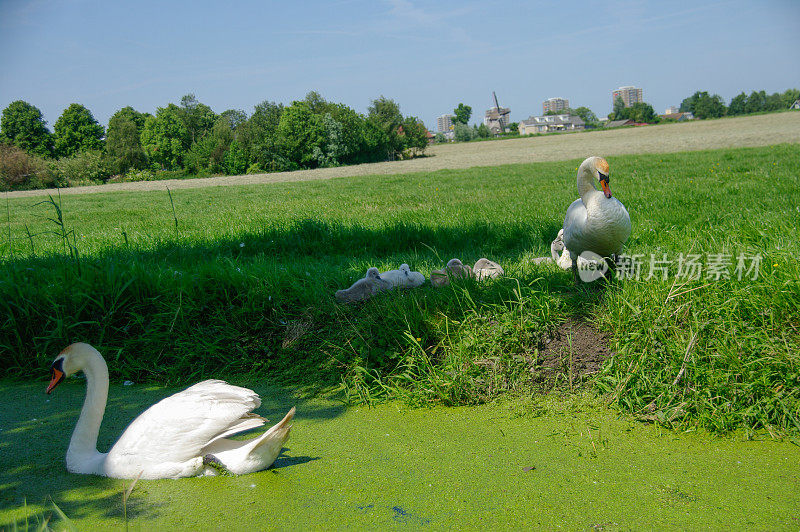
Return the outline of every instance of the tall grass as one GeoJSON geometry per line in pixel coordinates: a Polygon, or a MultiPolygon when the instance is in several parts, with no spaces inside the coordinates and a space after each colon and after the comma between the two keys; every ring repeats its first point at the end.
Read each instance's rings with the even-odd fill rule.
{"type": "Polygon", "coordinates": [[[315,392],[340,386],[347,400],[369,402],[397,396],[413,404],[476,404],[507,393],[535,393],[543,389],[536,370],[542,336],[567,319],[587,320],[611,334],[614,353],[595,382],[614,404],[649,419],[680,426],[700,425],[723,432],[739,426],[798,432],[798,339],[800,276],[797,264],[800,192],[795,166],[800,146],[783,146],[612,158],[612,189],[631,211],[634,229],[627,251],[632,254],[728,253],[762,254],[760,278],[685,281],[659,278],[617,281],[601,287],[574,286],[569,273],[532,263],[531,258],[545,255],[574,196],[576,160],[407,175],[165,192],[93,194],[35,205],[30,200],[13,199],[7,204],[9,237],[0,272],[0,352],[9,378],[40,376],[54,355],[70,341],[90,341],[108,357],[112,378],[177,383],[213,376],[290,382],[315,392]],[[509,274],[502,280],[384,294],[360,305],[338,306],[333,292],[354,282],[370,265],[389,270],[404,262],[427,275],[455,256],[469,263],[483,256],[499,261],[509,274]]]}

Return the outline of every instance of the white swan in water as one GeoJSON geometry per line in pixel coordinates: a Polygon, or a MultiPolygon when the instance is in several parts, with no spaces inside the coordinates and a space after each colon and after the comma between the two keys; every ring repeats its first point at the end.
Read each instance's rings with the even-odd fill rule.
{"type": "Polygon", "coordinates": [[[107,400],[109,384],[107,364],[99,352],[87,343],[75,343],[64,349],[56,358],[51,366],[52,376],[47,391],[48,395],[66,376],[83,371],[86,377],[87,392],[81,413],[72,435],[66,457],[67,468],[70,472],[128,479],[140,477],[145,479],[178,478],[217,473],[219,469],[235,474],[244,474],[265,469],[271,465],[288,439],[295,408],[291,409],[281,421],[263,434],[244,440],[233,440],[226,437],[264,425],[267,420],[251,412],[261,404],[259,396],[251,390],[231,385],[219,380],[207,380],[166,398],[147,409],[129,425],[108,453],[100,453],[95,447],[107,400]]]}
{"type": "Polygon", "coordinates": [[[563,226],[563,236],[564,244],[570,255],[573,273],[577,279],[578,257],[588,250],[602,257],[613,257],[621,253],[623,245],[631,234],[631,224],[629,215],[623,204],[612,196],[609,186],[610,169],[607,160],[594,156],[588,158],[580,165],[577,176],[577,186],[580,197],[568,207],[563,226]],[[597,190],[594,184],[596,180],[600,182],[602,191],[597,190]]]}

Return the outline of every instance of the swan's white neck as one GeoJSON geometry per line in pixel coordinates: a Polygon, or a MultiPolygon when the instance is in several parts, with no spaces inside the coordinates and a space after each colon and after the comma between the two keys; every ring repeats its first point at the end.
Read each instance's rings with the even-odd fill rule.
{"type": "Polygon", "coordinates": [[[96,473],[95,469],[99,466],[97,461],[103,456],[97,451],[97,440],[107,400],[109,384],[109,378],[107,364],[99,354],[91,353],[82,369],[86,377],[87,385],[86,395],[80,416],[72,435],[66,457],[67,467],[70,471],[77,472],[96,473]]]}
{"type": "Polygon", "coordinates": [[[577,188],[580,196],[584,204],[588,206],[589,199],[593,192],[598,192],[594,185],[595,178],[591,171],[587,168],[581,167],[580,171],[577,178],[577,188]]]}

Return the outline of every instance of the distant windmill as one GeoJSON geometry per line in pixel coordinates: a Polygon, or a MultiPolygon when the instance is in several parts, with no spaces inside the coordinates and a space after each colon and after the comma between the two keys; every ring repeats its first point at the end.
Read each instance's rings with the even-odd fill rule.
{"type": "Polygon", "coordinates": [[[494,135],[498,135],[504,132],[510,121],[510,108],[504,108],[500,107],[495,91],[492,91],[495,107],[486,111],[484,120],[484,124],[489,128],[494,135]]]}

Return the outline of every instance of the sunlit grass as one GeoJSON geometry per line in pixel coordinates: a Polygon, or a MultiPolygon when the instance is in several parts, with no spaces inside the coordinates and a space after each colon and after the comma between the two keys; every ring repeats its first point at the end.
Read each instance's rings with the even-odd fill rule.
{"type": "Polygon", "coordinates": [[[342,386],[348,399],[361,402],[399,396],[414,404],[470,404],[538,390],[529,370],[542,335],[566,319],[587,319],[612,333],[614,356],[596,381],[612,402],[639,415],[668,424],[700,425],[723,432],[739,426],[783,432],[799,430],[798,310],[800,306],[797,232],[800,224],[797,144],[769,147],[610,158],[613,194],[627,205],[634,227],[626,253],[671,258],[690,253],[762,256],[758,279],[676,281],[674,261],[668,279],[619,280],[603,288],[574,287],[570,274],[549,266],[535,266],[529,259],[549,254],[549,244],[562,223],[564,210],[574,198],[577,160],[391,176],[368,176],[313,182],[149,192],[70,195],[42,205],[31,199],[7,199],[2,270],[0,278],[0,350],[9,377],[39,374],[66,343],[81,340],[97,345],[109,360],[113,378],[181,384],[212,375],[244,380],[264,377],[317,391],[342,386]],[[348,286],[370,266],[389,270],[404,262],[427,275],[454,256],[471,263],[484,255],[503,264],[509,276],[498,281],[386,294],[362,305],[338,306],[333,291],[348,286]],[[54,203],[62,210],[61,227],[54,222],[54,203]]]}

